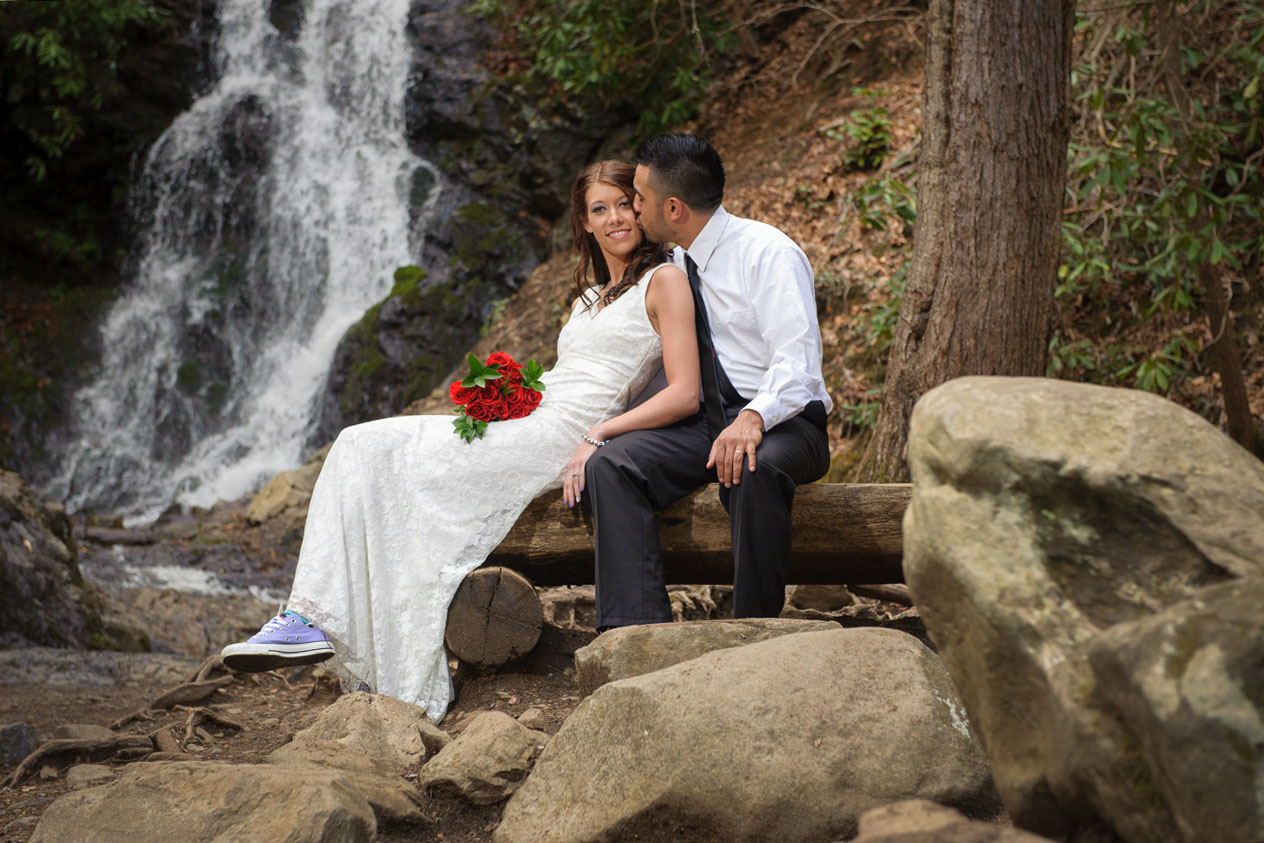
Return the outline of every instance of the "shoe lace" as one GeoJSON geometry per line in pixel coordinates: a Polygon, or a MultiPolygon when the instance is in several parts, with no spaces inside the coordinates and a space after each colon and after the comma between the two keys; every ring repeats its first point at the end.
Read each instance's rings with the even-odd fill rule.
{"type": "Polygon", "coordinates": [[[261,628],[261,632],[266,633],[279,632],[285,623],[286,614],[282,613],[276,616],[269,621],[261,628]]]}

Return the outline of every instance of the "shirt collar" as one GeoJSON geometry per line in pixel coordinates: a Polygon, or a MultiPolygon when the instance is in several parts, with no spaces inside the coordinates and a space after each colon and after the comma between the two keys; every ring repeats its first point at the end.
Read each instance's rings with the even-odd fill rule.
{"type": "Polygon", "coordinates": [[[707,265],[717,247],[730,218],[722,205],[717,207],[690,247],[684,251],[693,259],[700,272],[706,271],[707,265]]]}

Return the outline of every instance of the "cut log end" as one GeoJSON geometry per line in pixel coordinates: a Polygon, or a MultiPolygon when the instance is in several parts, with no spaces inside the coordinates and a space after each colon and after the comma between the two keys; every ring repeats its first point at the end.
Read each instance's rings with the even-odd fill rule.
{"type": "Polygon", "coordinates": [[[461,661],[483,669],[499,667],[529,652],[538,642],[543,622],[543,612],[536,590],[525,577],[506,567],[488,567],[474,570],[463,580],[449,607],[445,638],[448,649],[461,661]]]}

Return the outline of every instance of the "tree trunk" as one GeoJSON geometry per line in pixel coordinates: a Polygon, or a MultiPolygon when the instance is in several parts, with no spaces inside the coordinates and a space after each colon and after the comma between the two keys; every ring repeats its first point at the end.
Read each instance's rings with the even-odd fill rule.
{"type": "Polygon", "coordinates": [[[1052,313],[1070,125],[1068,95],[1074,13],[1073,0],[1028,0],[1010,3],[986,0],[932,0],[930,5],[916,227],[911,268],[891,348],[878,422],[865,465],[866,475],[881,482],[905,480],[908,425],[914,402],[933,386],[962,375],[1044,375],[1052,313]]]}

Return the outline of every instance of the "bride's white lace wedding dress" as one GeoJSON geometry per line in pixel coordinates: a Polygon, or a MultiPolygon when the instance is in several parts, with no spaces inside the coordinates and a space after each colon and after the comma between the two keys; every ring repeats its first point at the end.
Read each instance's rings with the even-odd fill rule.
{"type": "Polygon", "coordinates": [[[422,706],[437,723],[453,697],[443,640],[448,606],[464,576],[483,562],[533,498],[562,483],[562,474],[583,433],[599,422],[623,412],[628,400],[646,386],[661,364],[661,343],[646,314],[645,291],[656,267],[607,307],[577,308],[559,335],[557,365],[543,377],[546,386],[540,406],[526,418],[490,423],[483,438],[467,444],[453,432],[452,416],[395,417],[343,429],[327,457],[312,496],[300,555],[288,607],[319,625],[332,638],[337,654],[330,666],[352,687],[360,680],[376,691],[422,706]]]}

